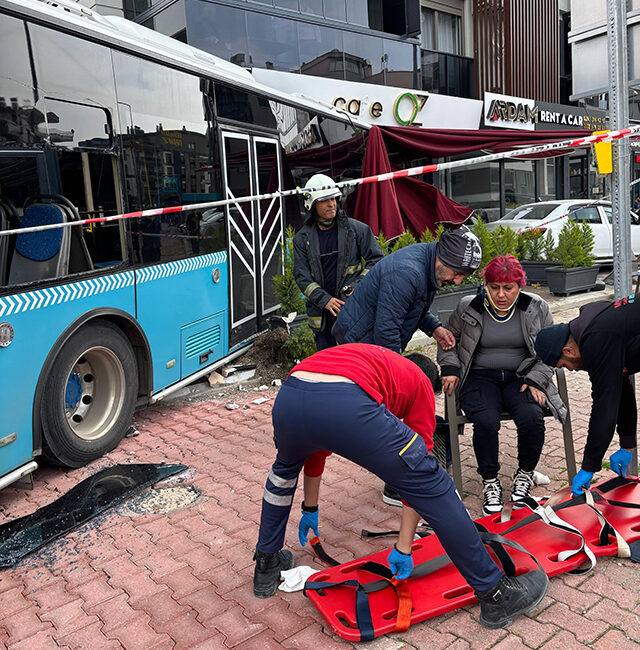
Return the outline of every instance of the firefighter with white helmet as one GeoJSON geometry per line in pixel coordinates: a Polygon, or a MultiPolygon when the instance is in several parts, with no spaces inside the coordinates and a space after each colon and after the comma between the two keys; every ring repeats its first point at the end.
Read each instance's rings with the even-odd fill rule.
{"type": "Polygon", "coordinates": [[[303,198],[309,217],[294,238],[294,274],[296,282],[306,298],[308,318],[316,339],[316,345],[319,350],[336,345],[335,340],[331,334],[331,329],[342,306],[357,284],[383,255],[377,241],[366,224],[350,218],[340,209],[339,202],[342,194],[332,177],[320,173],[312,176],[305,184],[303,198]]]}

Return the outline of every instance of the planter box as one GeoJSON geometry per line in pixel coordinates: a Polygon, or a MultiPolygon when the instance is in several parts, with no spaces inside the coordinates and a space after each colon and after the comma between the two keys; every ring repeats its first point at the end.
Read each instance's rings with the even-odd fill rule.
{"type": "Polygon", "coordinates": [[[593,290],[596,286],[597,274],[599,270],[599,266],[593,266],[589,267],[561,268],[553,267],[547,267],[546,271],[549,288],[552,294],[566,296],[572,293],[593,290]]]}
{"type": "Polygon", "coordinates": [[[446,324],[449,316],[455,309],[462,298],[469,295],[474,295],[478,292],[478,287],[473,285],[466,285],[448,289],[442,289],[438,290],[429,310],[432,313],[439,319],[442,324],[446,324]]]}
{"type": "Polygon", "coordinates": [[[560,267],[560,264],[556,262],[540,261],[521,261],[521,265],[527,276],[527,284],[531,285],[535,283],[545,285],[547,284],[546,268],[560,267]]]}

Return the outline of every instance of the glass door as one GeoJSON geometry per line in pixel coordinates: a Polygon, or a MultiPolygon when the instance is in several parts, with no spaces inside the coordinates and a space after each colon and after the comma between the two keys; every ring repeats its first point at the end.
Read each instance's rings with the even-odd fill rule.
{"type": "MultiPolygon", "coordinates": [[[[258,293],[260,297],[260,329],[265,328],[264,317],[278,308],[279,304],[273,290],[273,277],[282,273],[282,254],[281,245],[283,241],[283,201],[281,197],[256,201],[258,223],[256,230],[258,234],[259,255],[257,256],[259,263],[259,280],[258,293]]],[[[253,146],[256,181],[259,195],[276,192],[281,189],[280,158],[279,140],[262,137],[253,137],[253,146]]]]}
{"type": "Polygon", "coordinates": [[[277,302],[272,289],[272,277],[282,271],[282,259],[280,245],[283,239],[283,204],[281,198],[276,198],[238,202],[240,198],[276,192],[281,188],[280,147],[278,139],[244,133],[222,132],[225,197],[232,202],[226,207],[227,225],[227,238],[229,246],[230,308],[230,349],[266,327],[266,316],[277,308],[277,302]]]}

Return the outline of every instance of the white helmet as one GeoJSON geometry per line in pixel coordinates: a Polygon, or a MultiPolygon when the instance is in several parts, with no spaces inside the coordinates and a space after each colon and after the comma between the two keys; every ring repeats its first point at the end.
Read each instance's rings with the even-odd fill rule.
{"type": "Polygon", "coordinates": [[[335,181],[325,174],[314,174],[307,182],[304,189],[306,190],[303,195],[304,201],[304,206],[306,210],[311,211],[316,201],[341,197],[341,191],[336,185],[335,181]],[[312,189],[322,187],[325,189],[312,189]]]}

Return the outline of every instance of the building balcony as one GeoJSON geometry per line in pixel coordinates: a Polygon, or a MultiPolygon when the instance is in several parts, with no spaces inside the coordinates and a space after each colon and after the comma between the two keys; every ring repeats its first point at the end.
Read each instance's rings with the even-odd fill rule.
{"type": "Polygon", "coordinates": [[[422,89],[426,91],[436,93],[467,98],[474,98],[474,60],[467,57],[429,50],[421,49],[422,89]]]}

